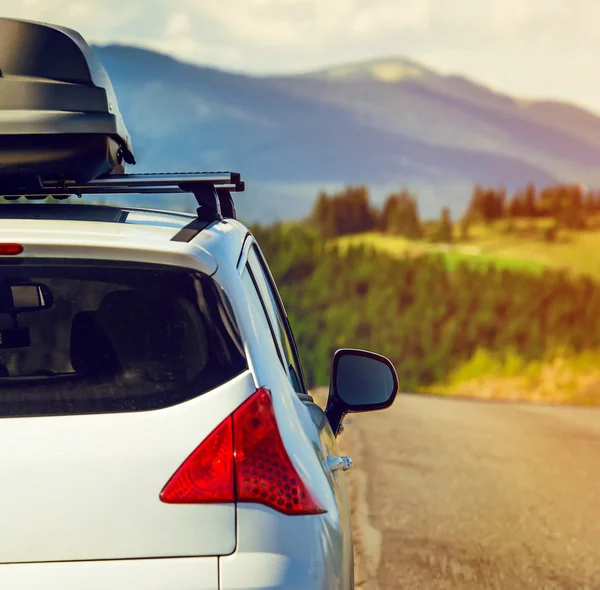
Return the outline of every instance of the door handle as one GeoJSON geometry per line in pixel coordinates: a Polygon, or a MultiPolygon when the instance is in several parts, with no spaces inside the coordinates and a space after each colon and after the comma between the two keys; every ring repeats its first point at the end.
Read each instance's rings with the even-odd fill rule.
{"type": "Polygon", "coordinates": [[[352,468],[353,463],[351,457],[347,456],[339,457],[341,456],[329,456],[325,461],[326,466],[329,471],[334,472],[340,470],[346,471],[352,468]]]}

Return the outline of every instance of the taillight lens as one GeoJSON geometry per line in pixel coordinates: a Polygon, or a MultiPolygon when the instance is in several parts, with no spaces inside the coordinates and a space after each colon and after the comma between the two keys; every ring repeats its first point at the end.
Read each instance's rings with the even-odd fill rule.
{"type": "Polygon", "coordinates": [[[182,465],[172,477],[161,493],[160,498],[165,503],[226,503],[235,502],[260,503],[289,515],[321,514],[325,512],[315,501],[296,470],[287,453],[276,423],[270,392],[264,388],[259,390],[213,431],[182,465]]]}
{"type": "Polygon", "coordinates": [[[233,429],[231,415],[216,428],[188,458],[172,477],[161,493],[160,498],[164,503],[229,503],[234,502],[233,429]]]}
{"type": "Polygon", "coordinates": [[[314,501],[289,458],[277,426],[270,393],[265,389],[261,389],[234,413],[234,429],[237,501],[242,502],[262,503],[288,514],[316,514],[325,512],[314,501]]]}
{"type": "Polygon", "coordinates": [[[24,249],[21,244],[11,243],[0,243],[0,256],[5,256],[18,255],[22,253],[24,249]]]}

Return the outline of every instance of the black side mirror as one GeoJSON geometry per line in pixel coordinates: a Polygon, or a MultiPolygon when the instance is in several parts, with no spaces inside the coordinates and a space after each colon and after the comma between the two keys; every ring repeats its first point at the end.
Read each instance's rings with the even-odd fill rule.
{"type": "Polygon", "coordinates": [[[344,416],[349,412],[363,412],[381,410],[387,408],[393,404],[398,390],[398,379],[396,371],[390,360],[383,356],[368,351],[349,349],[341,349],[334,354],[328,401],[325,412],[335,435],[339,435],[340,425],[344,416]]]}

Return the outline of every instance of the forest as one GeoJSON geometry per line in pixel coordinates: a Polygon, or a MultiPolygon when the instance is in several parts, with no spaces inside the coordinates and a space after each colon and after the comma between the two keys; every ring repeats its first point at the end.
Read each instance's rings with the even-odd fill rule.
{"type": "MultiPolygon", "coordinates": [[[[403,389],[414,390],[443,381],[451,371],[483,350],[499,355],[515,355],[527,361],[549,358],[557,351],[579,352],[600,349],[600,283],[591,277],[551,268],[538,273],[498,268],[492,264],[480,269],[463,263],[450,270],[439,255],[431,254],[394,257],[363,245],[341,249],[332,237],[377,230],[421,240],[427,223],[419,218],[416,198],[405,190],[389,196],[380,211],[371,205],[366,187],[352,187],[335,195],[319,194],[309,220],[252,229],[266,256],[278,284],[300,348],[307,377],[312,386],[327,384],[333,350],[346,346],[365,348],[385,354],[395,362],[403,389]]],[[[458,223],[464,228],[460,235],[467,239],[468,223],[488,223],[500,218],[549,217],[557,227],[586,227],[586,213],[600,211],[600,197],[584,193],[580,187],[553,187],[537,192],[531,185],[508,199],[504,191],[475,187],[470,204],[458,223]]],[[[446,208],[429,233],[432,241],[452,240],[453,223],[446,208]]]]}

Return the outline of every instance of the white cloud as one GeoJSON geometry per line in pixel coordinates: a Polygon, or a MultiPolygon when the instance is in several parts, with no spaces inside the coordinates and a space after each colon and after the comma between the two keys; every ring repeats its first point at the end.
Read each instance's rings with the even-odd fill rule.
{"type": "Polygon", "coordinates": [[[68,10],[66,15],[69,20],[80,21],[84,18],[88,19],[93,18],[93,16],[90,10],[90,6],[83,0],[79,0],[81,1],[73,2],[69,5],[68,10]]]}
{"type": "Polygon", "coordinates": [[[119,30],[125,25],[135,25],[134,21],[143,11],[147,0],[75,0],[0,0],[0,15],[9,18],[20,18],[53,23],[76,29],[87,38],[106,37],[119,30]]]}
{"type": "Polygon", "coordinates": [[[221,67],[261,72],[301,71],[352,60],[394,55],[402,55],[428,61],[427,65],[468,74],[510,91],[547,95],[562,89],[564,95],[572,88],[574,98],[600,105],[600,90],[594,90],[600,67],[591,58],[600,51],[600,37],[597,33],[600,4],[595,0],[167,0],[0,0],[0,15],[54,22],[77,29],[89,40],[96,42],[124,41],[159,49],[182,59],[221,67]],[[548,65],[560,62],[560,76],[548,65]]]}
{"type": "Polygon", "coordinates": [[[181,12],[177,12],[170,16],[167,22],[166,27],[165,34],[167,38],[177,37],[177,36],[188,33],[190,29],[189,16],[185,13],[181,12]]]}

